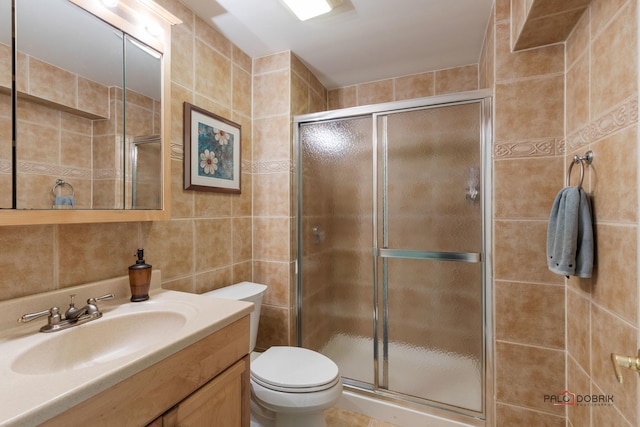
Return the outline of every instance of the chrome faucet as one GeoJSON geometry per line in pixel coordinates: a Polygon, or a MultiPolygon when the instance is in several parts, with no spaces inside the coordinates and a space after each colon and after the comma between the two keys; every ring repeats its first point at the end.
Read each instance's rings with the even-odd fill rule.
{"type": "Polygon", "coordinates": [[[102,313],[96,304],[97,302],[114,298],[114,294],[108,294],[95,298],[89,298],[86,305],[79,309],[75,307],[74,300],[75,294],[70,295],[71,301],[68,308],[65,313],[63,319],[60,313],[60,309],[55,306],[47,310],[26,314],[19,318],[17,322],[24,323],[44,316],[48,316],[48,323],[39,329],[42,332],[53,332],[62,330],[88,322],[102,317],[102,313]]]}

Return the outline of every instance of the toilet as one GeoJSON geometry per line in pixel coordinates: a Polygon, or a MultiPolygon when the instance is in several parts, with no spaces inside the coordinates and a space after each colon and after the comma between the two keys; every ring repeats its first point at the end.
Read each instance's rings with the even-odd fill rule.
{"type": "Polygon", "coordinates": [[[327,357],[314,351],[298,347],[280,346],[271,347],[263,353],[254,352],[259,322],[262,299],[267,286],[250,282],[243,282],[202,294],[206,296],[253,302],[255,307],[250,317],[250,347],[251,355],[250,374],[251,396],[251,427],[325,427],[323,411],[333,406],[342,395],[342,383],[337,365],[327,357]]]}

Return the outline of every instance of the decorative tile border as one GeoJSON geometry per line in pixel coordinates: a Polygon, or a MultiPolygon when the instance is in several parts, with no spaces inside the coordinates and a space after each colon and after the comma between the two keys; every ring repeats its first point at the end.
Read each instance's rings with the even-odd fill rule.
{"type": "Polygon", "coordinates": [[[576,131],[568,137],[567,146],[567,150],[571,152],[589,144],[596,142],[608,136],[628,127],[638,123],[638,97],[637,95],[630,98],[602,115],[583,128],[576,131]]]}
{"type": "Polygon", "coordinates": [[[293,162],[287,159],[285,160],[263,161],[256,162],[252,162],[251,167],[251,172],[257,174],[264,173],[291,172],[293,171],[293,162]]]}
{"type": "Polygon", "coordinates": [[[56,165],[19,161],[18,164],[18,173],[56,176],[63,177],[71,177],[81,179],[92,179],[92,170],[87,169],[67,167],[56,165]]]}
{"type": "Polygon", "coordinates": [[[564,146],[564,141],[559,138],[548,138],[544,139],[540,139],[502,143],[494,145],[494,158],[512,158],[533,157],[552,156],[561,153],[564,146]]]}
{"type": "Polygon", "coordinates": [[[569,135],[567,139],[552,138],[505,142],[494,144],[493,155],[495,159],[538,157],[545,156],[562,155],[567,152],[571,152],[602,139],[621,130],[638,123],[638,96],[636,95],[626,100],[594,120],[589,124],[569,135]]]}

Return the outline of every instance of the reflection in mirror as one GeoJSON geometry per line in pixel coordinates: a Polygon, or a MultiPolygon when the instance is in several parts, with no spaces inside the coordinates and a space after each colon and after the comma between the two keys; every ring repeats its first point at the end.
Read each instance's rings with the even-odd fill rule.
{"type": "Polygon", "coordinates": [[[125,142],[126,148],[125,153],[131,153],[125,160],[125,166],[127,171],[125,183],[125,207],[136,209],[160,209],[162,205],[161,197],[162,193],[162,147],[160,138],[161,126],[161,54],[143,43],[125,34],[125,101],[126,119],[125,142]]]}
{"type": "Polygon", "coordinates": [[[0,209],[12,208],[13,203],[12,190],[12,113],[11,90],[12,63],[11,58],[11,20],[12,16],[11,7],[11,0],[0,0],[0,209]]]}
{"type": "Polygon", "coordinates": [[[18,95],[17,116],[17,209],[49,209],[57,206],[56,192],[51,190],[57,179],[62,179],[74,189],[73,207],[80,209],[100,208],[105,209],[123,208],[122,198],[117,197],[117,184],[123,175],[122,160],[122,147],[118,147],[118,136],[122,135],[123,115],[121,89],[123,81],[122,33],[89,13],[65,0],[21,0],[16,2],[17,26],[17,71],[16,80],[18,95]]]}
{"type": "MultiPolygon", "coordinates": [[[[119,30],[67,0],[14,0],[17,18],[17,58],[15,70],[17,98],[17,107],[15,112],[17,159],[11,163],[11,99],[10,94],[11,72],[11,0],[0,0],[0,6],[9,7],[9,13],[0,13],[0,41],[7,47],[0,50],[0,86],[9,85],[0,95],[0,163],[0,208],[11,207],[11,168],[15,169],[16,207],[22,209],[72,208],[77,209],[133,209],[132,162],[130,158],[133,138],[161,134],[162,57],[160,53],[119,30]],[[54,186],[61,179],[65,186],[54,186]]],[[[145,191],[155,191],[145,197],[156,202],[140,204],[137,209],[162,209],[162,181],[152,187],[146,187],[145,191]]],[[[162,156],[152,170],[158,181],[162,179],[162,156]]]]}
{"type": "Polygon", "coordinates": [[[161,172],[157,166],[162,161],[162,149],[160,135],[153,135],[146,137],[134,137],[131,146],[131,167],[132,173],[131,208],[136,209],[161,209],[161,191],[162,181],[161,172]]]}

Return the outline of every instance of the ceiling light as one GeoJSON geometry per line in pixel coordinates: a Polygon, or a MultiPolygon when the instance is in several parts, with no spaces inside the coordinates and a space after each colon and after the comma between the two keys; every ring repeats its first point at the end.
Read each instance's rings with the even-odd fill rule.
{"type": "Polygon", "coordinates": [[[330,12],[332,9],[332,5],[330,0],[282,0],[291,11],[302,21],[330,12]]]}

